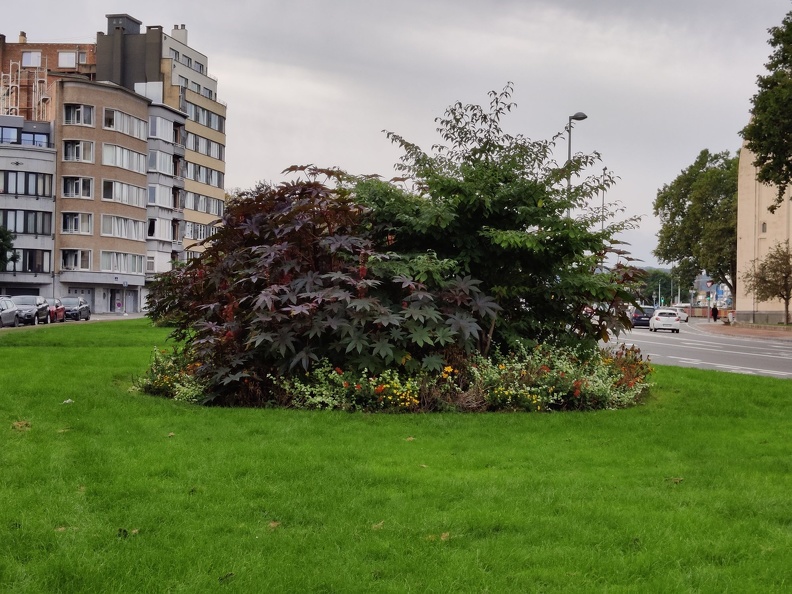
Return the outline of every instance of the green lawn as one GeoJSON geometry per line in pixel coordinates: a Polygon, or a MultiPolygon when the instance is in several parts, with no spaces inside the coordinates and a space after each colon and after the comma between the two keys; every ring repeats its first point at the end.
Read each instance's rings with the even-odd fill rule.
{"type": "Polygon", "coordinates": [[[639,408],[594,413],[382,415],[200,408],[129,392],[132,377],[145,369],[154,345],[165,346],[166,330],[151,327],[145,319],[0,330],[0,592],[36,592],[786,592],[792,588],[792,382],[689,369],[657,368],[652,396],[639,408]]]}

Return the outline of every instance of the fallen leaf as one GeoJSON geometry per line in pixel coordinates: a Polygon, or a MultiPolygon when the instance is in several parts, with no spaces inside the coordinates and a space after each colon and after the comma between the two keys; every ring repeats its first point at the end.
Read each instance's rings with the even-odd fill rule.
{"type": "Polygon", "coordinates": [[[270,529],[274,529],[280,526],[281,522],[276,521],[273,521],[269,522],[269,527],[270,529]]]}
{"type": "Polygon", "coordinates": [[[175,436],[175,433],[174,432],[170,432],[167,437],[169,437],[170,438],[175,436]]]}
{"type": "Polygon", "coordinates": [[[450,537],[450,533],[446,532],[445,532],[441,534],[440,539],[440,540],[445,541],[447,541],[450,537]]]}
{"type": "Polygon", "coordinates": [[[406,441],[411,442],[415,440],[416,439],[412,436],[410,436],[406,438],[406,441]]]}
{"type": "Polygon", "coordinates": [[[68,529],[64,526],[60,526],[54,529],[56,530],[54,531],[59,532],[64,532],[68,529]]]}
{"type": "Polygon", "coordinates": [[[235,574],[233,572],[229,572],[223,576],[219,577],[218,580],[220,584],[224,584],[227,583],[231,581],[235,578],[235,574]]]}
{"type": "Polygon", "coordinates": [[[75,402],[71,399],[68,399],[64,401],[63,400],[62,404],[71,404],[75,402]]]}
{"type": "Polygon", "coordinates": [[[65,433],[70,431],[70,429],[68,426],[67,428],[63,428],[59,430],[58,429],[58,433],[65,433]]]}
{"type": "Polygon", "coordinates": [[[428,468],[428,466],[424,464],[421,464],[420,467],[423,468],[428,468]]]}
{"type": "Polygon", "coordinates": [[[383,528],[384,524],[384,520],[374,524],[371,526],[372,530],[379,530],[383,528]]]}
{"type": "Polygon", "coordinates": [[[12,428],[18,431],[26,431],[30,429],[32,424],[28,421],[17,421],[13,423],[12,424],[12,428]]]}
{"type": "Polygon", "coordinates": [[[139,529],[133,529],[131,532],[131,534],[135,535],[139,534],[139,529]]]}

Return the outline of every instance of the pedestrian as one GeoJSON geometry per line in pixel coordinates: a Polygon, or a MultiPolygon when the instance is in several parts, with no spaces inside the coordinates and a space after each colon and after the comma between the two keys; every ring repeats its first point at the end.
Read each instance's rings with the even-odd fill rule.
{"type": "Polygon", "coordinates": [[[712,310],[712,317],[714,322],[717,322],[719,313],[718,309],[716,305],[713,305],[712,310]]]}

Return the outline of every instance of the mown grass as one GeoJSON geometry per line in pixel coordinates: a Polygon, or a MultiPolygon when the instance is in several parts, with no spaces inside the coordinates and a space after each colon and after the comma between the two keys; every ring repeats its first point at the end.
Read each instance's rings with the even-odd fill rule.
{"type": "Polygon", "coordinates": [[[131,378],[145,369],[154,345],[163,346],[167,332],[141,319],[0,331],[0,591],[27,592],[580,592],[780,592],[792,590],[792,402],[790,381],[675,368],[657,368],[653,393],[644,405],[628,410],[562,414],[388,415],[198,408],[130,392],[131,378]]]}

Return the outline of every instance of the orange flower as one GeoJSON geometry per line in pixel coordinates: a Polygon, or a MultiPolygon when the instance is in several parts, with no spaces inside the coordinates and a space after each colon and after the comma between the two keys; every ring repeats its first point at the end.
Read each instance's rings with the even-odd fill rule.
{"type": "Polygon", "coordinates": [[[337,367],[336,366],[335,370],[337,374],[341,375],[343,374],[343,370],[341,368],[337,367]]]}
{"type": "Polygon", "coordinates": [[[349,382],[345,381],[343,383],[343,387],[346,388],[350,387],[349,386],[349,382]]]}
{"type": "Polygon", "coordinates": [[[375,389],[375,393],[378,394],[382,393],[383,392],[385,388],[384,385],[380,384],[375,389]]]}

